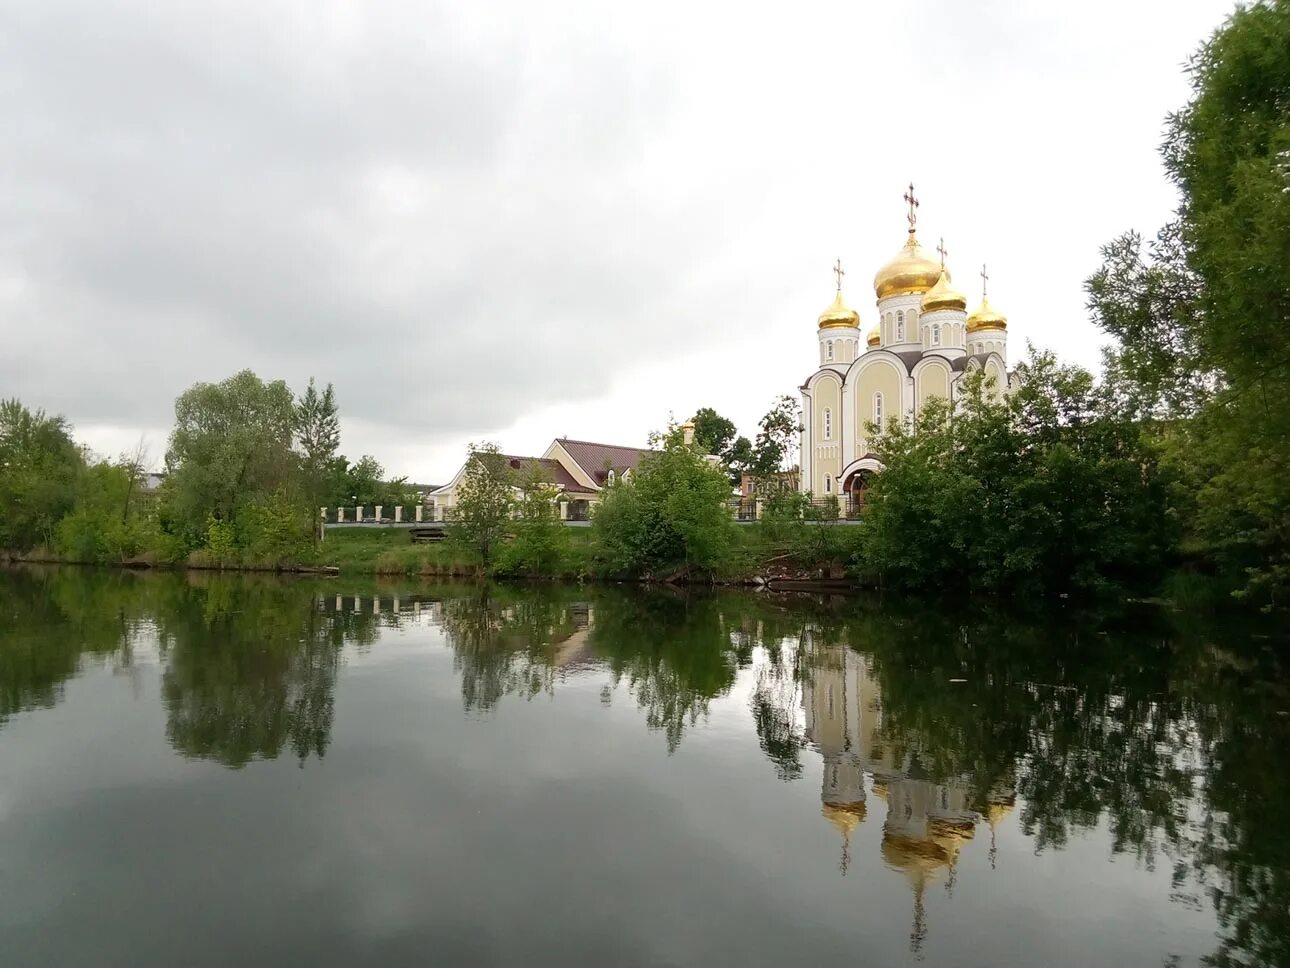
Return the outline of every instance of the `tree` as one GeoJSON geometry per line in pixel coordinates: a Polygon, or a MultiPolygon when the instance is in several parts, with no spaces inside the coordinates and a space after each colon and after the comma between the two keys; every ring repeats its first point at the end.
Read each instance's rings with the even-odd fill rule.
{"type": "MultiPolygon", "coordinates": [[[[337,453],[340,438],[338,412],[332,384],[328,384],[320,395],[311,376],[307,389],[295,406],[295,434],[301,457],[302,486],[311,518],[316,520],[318,509],[327,496],[328,482],[337,453]]],[[[320,533],[320,526],[315,522],[315,539],[320,533]]]]}
{"type": "Polygon", "coordinates": [[[39,544],[52,546],[56,524],[73,507],[79,482],[85,466],[84,456],[70,436],[70,426],[62,416],[49,416],[42,410],[30,411],[14,398],[0,402],[0,497],[5,507],[0,519],[0,548],[25,551],[39,544]]]}
{"type": "Polygon", "coordinates": [[[738,436],[735,423],[709,407],[699,408],[691,419],[694,429],[694,443],[705,453],[718,457],[732,484],[738,484],[751,458],[752,446],[746,437],[738,436]]]}
{"type": "Polygon", "coordinates": [[[1169,477],[1135,419],[1117,409],[1115,396],[1080,368],[1059,365],[1051,354],[1032,351],[1018,367],[1018,390],[1001,400],[980,373],[970,375],[956,404],[936,399],[925,404],[911,428],[892,420],[875,441],[876,454],[886,467],[871,487],[861,540],[862,566],[898,585],[1004,593],[1089,591],[1112,585],[1151,586],[1176,539],[1169,504],[1169,477]]]}
{"type": "Polygon", "coordinates": [[[462,479],[457,488],[457,503],[453,511],[448,533],[450,540],[461,549],[472,555],[485,571],[491,566],[497,547],[505,537],[514,506],[513,490],[515,482],[507,461],[495,443],[471,444],[462,479]]]}
{"type": "Polygon", "coordinates": [[[559,491],[543,474],[539,466],[535,462],[528,476],[520,483],[521,493],[514,506],[513,539],[506,546],[505,561],[499,570],[526,575],[550,575],[555,573],[564,559],[568,549],[568,530],[560,521],[557,503],[559,499],[559,491]]]}
{"type": "Polygon", "coordinates": [[[615,573],[637,576],[709,577],[729,564],[734,545],[734,524],[728,506],[731,486],[723,471],[706,459],[693,447],[687,447],[673,429],[655,440],[663,447],[644,456],[630,483],[609,489],[594,515],[593,524],[606,565],[615,573]]]}
{"type": "Polygon", "coordinates": [[[1241,6],[1194,56],[1189,65],[1192,101],[1170,118],[1162,152],[1166,168],[1182,197],[1175,222],[1165,229],[1144,260],[1137,235],[1127,234],[1103,249],[1104,265],[1086,284],[1093,318],[1119,343],[1110,360],[1152,416],[1193,418],[1184,426],[1165,429],[1195,501],[1188,521],[1197,545],[1242,586],[1237,593],[1277,601],[1290,591],[1290,410],[1285,404],[1290,385],[1290,104],[1283,94],[1290,85],[1290,5],[1282,0],[1241,6]]]}
{"type": "Polygon", "coordinates": [[[800,404],[792,396],[780,395],[760,421],[756,442],[752,446],[748,470],[757,481],[759,493],[770,496],[783,489],[781,473],[796,466],[794,458],[802,430],[800,404]]]}
{"type": "Polygon", "coordinates": [[[292,484],[297,460],[292,448],[297,417],[291,392],[283,381],[265,383],[248,369],[218,384],[198,383],[182,394],[175,403],[176,422],[166,457],[170,511],[177,522],[193,539],[205,531],[208,515],[221,522],[235,523],[240,510],[292,484]]]}

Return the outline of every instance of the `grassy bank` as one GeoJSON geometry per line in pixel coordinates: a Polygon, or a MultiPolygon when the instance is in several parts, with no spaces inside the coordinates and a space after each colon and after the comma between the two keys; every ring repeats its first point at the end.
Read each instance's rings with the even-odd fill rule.
{"type": "MultiPolygon", "coordinates": [[[[317,564],[336,568],[343,574],[415,575],[430,576],[475,576],[482,573],[481,567],[448,542],[413,543],[408,532],[402,529],[338,529],[329,531],[317,554],[317,564]]],[[[523,575],[517,576],[576,580],[595,576],[593,544],[589,528],[569,528],[568,547],[559,564],[552,572],[541,575],[523,575]]]]}

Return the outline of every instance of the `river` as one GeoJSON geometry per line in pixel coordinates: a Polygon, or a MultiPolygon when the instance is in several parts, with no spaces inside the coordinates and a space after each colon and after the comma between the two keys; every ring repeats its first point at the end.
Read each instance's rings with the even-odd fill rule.
{"type": "Polygon", "coordinates": [[[1111,617],[1072,612],[1020,616],[963,605],[743,593],[679,594],[612,587],[484,587],[48,569],[0,572],[0,962],[7,966],[340,965],[1093,965],[1290,964],[1290,690],[1277,662],[1277,632],[1143,606],[1111,617]]]}

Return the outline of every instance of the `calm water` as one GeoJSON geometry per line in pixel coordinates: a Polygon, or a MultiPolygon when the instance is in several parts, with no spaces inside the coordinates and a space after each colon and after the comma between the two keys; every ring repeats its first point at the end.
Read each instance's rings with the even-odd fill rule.
{"type": "Polygon", "coordinates": [[[731,595],[684,597],[606,589],[481,589],[68,572],[0,573],[0,962],[5,965],[552,964],[697,965],[1057,965],[1290,964],[1290,692],[1270,659],[1276,640],[1151,613],[1108,626],[1066,616],[1040,623],[949,609],[930,615],[888,602],[731,595]]]}

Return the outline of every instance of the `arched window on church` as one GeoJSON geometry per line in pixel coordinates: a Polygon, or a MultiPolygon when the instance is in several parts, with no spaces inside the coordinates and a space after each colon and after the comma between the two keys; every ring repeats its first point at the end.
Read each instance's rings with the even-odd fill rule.
{"type": "Polygon", "coordinates": [[[824,489],[826,494],[832,494],[832,477],[829,475],[825,475],[825,487],[824,489]]]}
{"type": "Polygon", "coordinates": [[[607,485],[612,486],[615,482],[615,473],[611,468],[607,473],[607,485]]]}
{"type": "Polygon", "coordinates": [[[941,330],[939,324],[933,324],[931,327],[931,346],[939,346],[941,343],[941,330]]]}
{"type": "Polygon", "coordinates": [[[824,440],[832,440],[832,420],[831,409],[827,408],[823,411],[824,440]]]}
{"type": "Polygon", "coordinates": [[[880,392],[875,392],[873,399],[873,423],[881,430],[883,423],[883,394],[880,392]]]}
{"type": "Polygon", "coordinates": [[[905,330],[905,313],[902,311],[896,313],[896,342],[903,342],[905,330]]]}
{"type": "Polygon", "coordinates": [[[830,361],[834,359],[834,355],[833,340],[826,341],[826,359],[830,361]]]}

